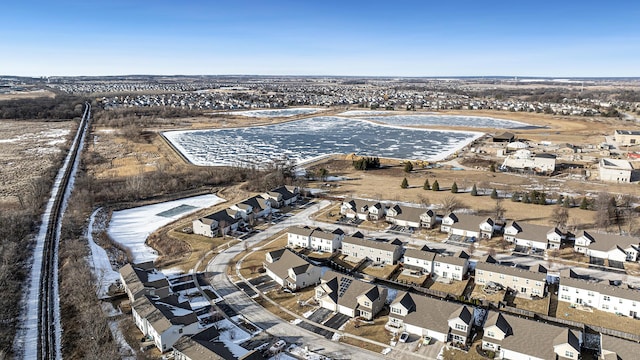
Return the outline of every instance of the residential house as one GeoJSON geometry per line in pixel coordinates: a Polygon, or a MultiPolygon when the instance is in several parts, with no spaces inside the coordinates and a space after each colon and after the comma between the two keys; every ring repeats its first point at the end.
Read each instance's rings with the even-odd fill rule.
{"type": "Polygon", "coordinates": [[[640,238],[632,236],[625,236],[613,234],[599,233],[591,233],[583,230],[582,236],[576,237],[574,248],[575,251],[594,258],[605,259],[621,262],[627,261],[634,262],[639,261],[640,247],[640,238]]]}
{"type": "Polygon", "coordinates": [[[311,249],[315,251],[328,252],[333,252],[341,247],[341,244],[344,237],[344,232],[339,228],[331,232],[324,231],[319,228],[313,228],[296,226],[288,228],[288,239],[287,243],[289,247],[299,247],[311,249]]]}
{"type": "Polygon", "coordinates": [[[226,360],[230,359],[235,360],[263,360],[265,359],[259,351],[255,350],[247,350],[231,341],[225,340],[220,340],[219,333],[216,327],[212,326],[203,331],[192,336],[183,336],[173,345],[173,360],[226,360]]]}
{"type": "Polygon", "coordinates": [[[142,263],[134,264],[127,263],[119,270],[121,282],[126,292],[131,303],[140,298],[146,295],[165,297],[171,293],[169,282],[164,274],[156,270],[152,261],[142,263]]]}
{"type": "Polygon", "coordinates": [[[319,283],[321,274],[321,268],[313,265],[290,250],[286,249],[281,252],[277,250],[266,254],[266,260],[265,264],[266,274],[282,287],[288,288],[294,291],[319,283]],[[278,252],[280,255],[278,258],[278,252]]]}
{"type": "Polygon", "coordinates": [[[600,337],[600,350],[598,359],[603,360],[636,360],[640,355],[640,343],[620,339],[615,337],[601,334],[600,337]]]}
{"type": "Polygon", "coordinates": [[[624,146],[631,146],[635,145],[640,144],[640,131],[634,130],[614,130],[614,141],[618,143],[619,145],[624,146]]]}
{"type": "Polygon", "coordinates": [[[640,319],[640,291],[627,288],[614,286],[607,284],[598,283],[569,277],[561,277],[558,295],[558,300],[564,302],[581,305],[589,306],[599,310],[640,319]]]}
{"type": "Polygon", "coordinates": [[[321,284],[315,288],[315,297],[321,307],[352,317],[361,317],[367,320],[372,320],[377,313],[381,310],[384,305],[387,298],[387,289],[382,287],[331,271],[327,271],[321,279],[321,284]]]}
{"type": "Polygon", "coordinates": [[[346,200],[342,202],[340,213],[348,218],[357,218],[363,220],[379,220],[385,217],[385,207],[380,202],[357,199],[353,199],[349,200],[346,200]]]}
{"type": "Polygon", "coordinates": [[[517,246],[532,249],[542,250],[551,249],[559,249],[562,242],[565,238],[565,236],[558,228],[513,221],[513,222],[504,229],[504,239],[509,242],[513,243],[517,246]]]}
{"type": "Polygon", "coordinates": [[[403,262],[403,266],[407,268],[421,271],[428,274],[433,271],[433,261],[437,253],[420,249],[407,248],[404,253],[403,262]]]}
{"type": "Polygon", "coordinates": [[[237,211],[229,209],[224,209],[201,218],[194,220],[192,224],[193,233],[209,237],[213,237],[226,234],[237,229],[239,223],[242,215],[237,211]]]}
{"type": "Polygon", "coordinates": [[[260,196],[255,196],[247,199],[230,207],[231,210],[235,210],[239,213],[243,220],[248,221],[252,219],[258,218],[266,216],[272,212],[272,206],[278,203],[272,199],[266,199],[260,196]]]}
{"type": "Polygon", "coordinates": [[[403,251],[402,241],[396,240],[390,242],[384,241],[373,240],[350,236],[345,236],[342,241],[342,254],[359,259],[369,259],[375,263],[388,264],[394,264],[401,258],[403,251]]]}
{"type": "Polygon", "coordinates": [[[266,199],[270,199],[275,200],[276,204],[272,204],[277,208],[290,205],[295,202],[299,199],[300,193],[299,188],[295,186],[281,186],[263,194],[261,196],[266,199]]]}
{"type": "Polygon", "coordinates": [[[477,284],[484,285],[490,282],[496,283],[515,291],[517,296],[526,297],[531,297],[536,296],[543,297],[546,293],[546,283],[547,273],[536,272],[484,262],[477,262],[475,270],[475,281],[477,284]]]}
{"type": "Polygon", "coordinates": [[[386,218],[387,222],[400,226],[418,228],[430,228],[434,226],[436,221],[436,216],[433,210],[416,207],[405,206],[397,204],[386,210],[386,218]]]}
{"type": "Polygon", "coordinates": [[[460,214],[450,213],[442,219],[441,231],[452,235],[462,236],[470,238],[478,238],[476,239],[484,238],[488,239],[492,238],[495,230],[495,226],[494,221],[490,218],[466,214],[460,214]]]}
{"type": "Polygon", "coordinates": [[[574,330],[497,312],[491,312],[485,323],[482,344],[483,349],[495,352],[496,359],[529,360],[545,360],[554,359],[563,360],[568,359],[579,360],[582,343],[582,333],[574,330]]]}
{"type": "Polygon", "coordinates": [[[599,174],[599,180],[607,182],[626,183],[630,183],[632,179],[633,168],[629,162],[629,161],[617,159],[605,158],[601,158],[598,164],[599,174]]]}
{"type": "Polygon", "coordinates": [[[459,252],[457,256],[447,256],[436,254],[433,260],[433,268],[432,273],[436,275],[436,279],[440,278],[452,280],[462,280],[467,273],[468,269],[468,255],[463,252],[459,252]]]}
{"type": "Polygon", "coordinates": [[[420,336],[427,336],[438,341],[445,342],[451,341],[465,344],[469,342],[469,337],[474,320],[474,309],[471,307],[406,292],[399,292],[390,306],[389,318],[386,328],[394,332],[399,332],[403,331],[420,336]]]}
{"type": "Polygon", "coordinates": [[[518,150],[513,154],[506,157],[501,167],[506,169],[529,170],[534,171],[537,173],[552,174],[555,170],[556,160],[556,156],[552,154],[546,153],[533,154],[528,150],[518,150]]]}
{"type": "Polygon", "coordinates": [[[161,352],[165,352],[171,349],[175,342],[183,335],[193,335],[201,330],[199,322],[195,313],[191,308],[188,302],[180,302],[177,295],[172,295],[162,298],[158,298],[145,295],[133,302],[131,307],[135,324],[145,336],[152,338],[156,346],[161,352]]]}

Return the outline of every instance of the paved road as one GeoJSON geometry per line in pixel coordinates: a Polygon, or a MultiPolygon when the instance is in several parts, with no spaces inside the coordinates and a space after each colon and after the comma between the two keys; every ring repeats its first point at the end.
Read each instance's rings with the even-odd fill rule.
{"type": "MultiPolygon", "coordinates": [[[[267,310],[257,304],[243,292],[239,290],[226,276],[226,269],[231,259],[244,250],[244,243],[239,243],[216,256],[207,266],[207,271],[210,275],[210,283],[232,308],[252,322],[270,334],[286,340],[289,343],[297,343],[309,346],[309,350],[320,353],[333,359],[383,359],[383,355],[377,356],[371,352],[328,340],[323,337],[311,333],[299,327],[284,321],[267,310]]],[[[320,203],[313,205],[287,220],[272,226],[268,229],[244,241],[249,245],[253,245],[270,237],[289,226],[302,223],[301,219],[307,219],[312,214],[329,205],[330,201],[321,201],[320,203]]]]}

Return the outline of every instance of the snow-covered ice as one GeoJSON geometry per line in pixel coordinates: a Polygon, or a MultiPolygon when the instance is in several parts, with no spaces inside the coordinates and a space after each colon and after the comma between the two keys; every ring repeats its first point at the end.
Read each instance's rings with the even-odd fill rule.
{"type": "Polygon", "coordinates": [[[173,131],[162,133],[193,164],[205,166],[261,166],[285,156],[299,163],[304,163],[327,155],[355,153],[359,155],[378,156],[387,158],[436,161],[443,159],[483,135],[483,133],[451,130],[436,130],[386,125],[360,119],[329,116],[323,116],[272,125],[225,129],[173,131]]]}
{"type": "Polygon", "coordinates": [[[474,116],[450,115],[402,115],[380,116],[367,116],[366,113],[364,119],[382,122],[387,124],[394,125],[414,126],[423,125],[450,126],[474,127],[483,128],[514,128],[531,127],[532,125],[516,121],[488,117],[474,116]]]}
{"type": "Polygon", "coordinates": [[[156,204],[138,207],[119,211],[114,211],[107,231],[110,238],[115,242],[125,248],[130,253],[132,262],[136,263],[155,260],[158,254],[150,247],[145,244],[147,238],[152,232],[169,223],[197,210],[204,208],[213,206],[225,200],[214,195],[209,194],[156,204]]]}
{"type": "Polygon", "coordinates": [[[90,250],[90,259],[89,264],[96,279],[98,287],[97,292],[99,298],[106,297],[110,285],[112,284],[120,278],[119,273],[112,268],[110,260],[107,253],[103,248],[96,244],[93,238],[93,230],[96,216],[101,209],[99,208],[91,214],[86,235],[90,250]]]}

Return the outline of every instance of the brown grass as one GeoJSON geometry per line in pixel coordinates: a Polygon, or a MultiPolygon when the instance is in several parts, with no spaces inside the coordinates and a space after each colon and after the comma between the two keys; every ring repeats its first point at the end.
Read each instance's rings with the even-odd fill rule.
{"type": "Polygon", "coordinates": [[[483,285],[475,285],[471,295],[471,298],[475,299],[486,300],[490,302],[497,303],[503,300],[506,292],[503,290],[490,295],[487,294],[482,291],[483,285]]]}
{"type": "MultiPolygon", "coordinates": [[[[369,324],[351,319],[347,322],[344,328],[344,332],[365,338],[385,344],[389,344],[393,336],[389,331],[384,328],[385,325],[388,321],[388,311],[380,314],[373,320],[373,324],[369,324]],[[355,327],[357,323],[359,327],[355,327]]],[[[374,350],[367,347],[368,350],[380,352],[383,348],[374,350]]],[[[377,346],[371,344],[369,346],[377,346]]]]}
{"type": "Polygon", "coordinates": [[[395,270],[401,265],[397,264],[394,265],[388,264],[382,267],[374,266],[368,266],[362,271],[366,274],[379,278],[384,279],[388,279],[395,270]]]}
{"type": "Polygon", "coordinates": [[[445,292],[453,295],[457,297],[462,295],[468,283],[469,279],[461,281],[456,281],[454,280],[451,284],[447,284],[435,281],[432,279],[428,279],[425,285],[428,289],[445,292]]]}
{"type": "Polygon", "coordinates": [[[419,286],[423,286],[423,285],[427,280],[429,275],[425,274],[420,276],[405,275],[401,273],[401,274],[397,276],[396,280],[400,282],[403,282],[413,284],[419,286]]]}
{"type": "Polygon", "coordinates": [[[255,299],[256,302],[267,310],[286,321],[291,321],[295,319],[296,318],[286,312],[279,307],[273,304],[262,297],[259,297],[255,299]]]}
{"type": "Polygon", "coordinates": [[[372,344],[368,342],[344,336],[340,338],[340,342],[354,346],[374,352],[379,353],[381,353],[384,348],[384,347],[378,345],[372,344]]]}
{"type": "Polygon", "coordinates": [[[315,286],[311,286],[293,293],[289,293],[277,290],[272,290],[265,294],[268,297],[273,300],[281,306],[301,316],[311,309],[310,305],[299,305],[299,301],[305,303],[314,297],[315,293],[315,286]]]}
{"type": "Polygon", "coordinates": [[[514,307],[526,310],[545,315],[547,315],[549,311],[549,306],[550,296],[540,299],[535,300],[518,297],[515,297],[514,302],[514,307]]]}
{"type": "Polygon", "coordinates": [[[593,325],[634,334],[640,335],[640,328],[639,321],[625,316],[621,316],[595,309],[591,312],[581,310],[574,308],[570,308],[570,304],[567,302],[559,301],[556,316],[558,318],[581,322],[586,324],[593,325]]]}

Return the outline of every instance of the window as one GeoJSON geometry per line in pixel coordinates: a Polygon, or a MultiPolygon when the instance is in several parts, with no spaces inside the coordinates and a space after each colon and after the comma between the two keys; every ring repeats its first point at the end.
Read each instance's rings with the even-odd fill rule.
{"type": "Polygon", "coordinates": [[[506,277],[502,274],[501,273],[499,277],[501,278],[499,279],[503,279],[506,277]]]}
{"type": "Polygon", "coordinates": [[[436,267],[440,267],[440,263],[438,262],[436,262],[435,265],[436,267]]]}
{"type": "Polygon", "coordinates": [[[561,299],[564,300],[570,301],[571,299],[572,298],[568,295],[561,295],[561,299]]]}
{"type": "Polygon", "coordinates": [[[486,335],[490,337],[495,337],[495,333],[492,331],[487,331],[487,334],[486,335]]]}
{"type": "Polygon", "coordinates": [[[561,290],[564,291],[568,291],[568,287],[564,286],[563,286],[561,290]]]}
{"type": "Polygon", "coordinates": [[[477,270],[477,274],[479,275],[483,275],[485,273],[481,270],[477,270]]]}
{"type": "Polygon", "coordinates": [[[369,307],[371,307],[371,303],[368,301],[364,301],[364,306],[369,307]]]}
{"type": "Polygon", "coordinates": [[[602,307],[602,309],[608,310],[609,309],[609,305],[605,304],[603,304],[602,307]]]}
{"type": "Polygon", "coordinates": [[[594,293],[590,291],[588,292],[588,296],[594,296],[594,293]]]}
{"type": "Polygon", "coordinates": [[[574,355],[572,351],[567,351],[569,350],[565,351],[565,357],[573,358],[574,355]]]}
{"type": "Polygon", "coordinates": [[[455,325],[455,329],[463,331],[466,331],[467,330],[467,326],[465,325],[456,323],[455,325]]]}
{"type": "Polygon", "coordinates": [[[397,314],[401,314],[401,309],[396,307],[391,307],[391,312],[397,314]]]}
{"type": "Polygon", "coordinates": [[[610,301],[610,296],[605,296],[607,295],[603,296],[603,300],[606,301],[610,301]]]}

